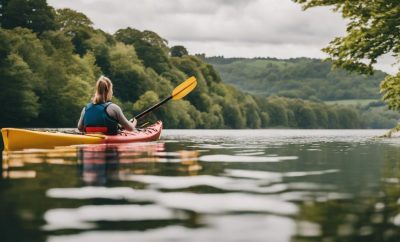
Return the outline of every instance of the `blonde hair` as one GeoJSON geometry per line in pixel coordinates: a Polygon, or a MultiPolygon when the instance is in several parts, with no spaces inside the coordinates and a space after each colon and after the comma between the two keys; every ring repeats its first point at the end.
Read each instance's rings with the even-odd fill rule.
{"type": "Polygon", "coordinates": [[[103,103],[107,102],[111,100],[113,95],[113,87],[112,83],[110,79],[104,76],[102,76],[97,80],[96,85],[96,90],[92,101],[93,103],[94,104],[103,103]]]}

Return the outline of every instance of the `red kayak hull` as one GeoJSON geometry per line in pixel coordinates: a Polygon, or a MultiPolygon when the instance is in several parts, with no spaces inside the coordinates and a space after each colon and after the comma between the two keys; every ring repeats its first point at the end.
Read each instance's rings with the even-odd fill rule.
{"type": "Polygon", "coordinates": [[[159,121],[154,124],[143,129],[138,131],[128,132],[130,131],[124,131],[117,135],[109,135],[104,138],[103,143],[108,143],[106,144],[115,143],[122,143],[141,142],[145,142],[158,140],[161,134],[162,129],[163,125],[161,121],[159,121]]]}

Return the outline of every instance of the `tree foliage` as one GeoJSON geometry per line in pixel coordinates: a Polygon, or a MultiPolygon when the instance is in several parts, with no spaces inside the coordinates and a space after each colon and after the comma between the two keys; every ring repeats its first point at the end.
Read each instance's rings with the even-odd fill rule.
{"type": "Polygon", "coordinates": [[[41,33],[48,30],[54,30],[56,27],[54,20],[55,16],[54,9],[47,5],[46,0],[36,0],[32,1],[28,0],[2,0],[0,3],[2,7],[0,22],[2,28],[12,29],[16,27],[22,27],[30,29],[35,32],[41,33]]]}
{"type": "Polygon", "coordinates": [[[169,62],[168,55],[169,49],[167,45],[167,41],[155,33],[151,31],[144,31],[142,32],[138,30],[129,28],[118,30],[115,34],[115,38],[119,41],[134,46],[139,57],[143,62],[146,67],[150,67],[154,69],[158,74],[162,74],[163,72],[167,72],[171,66],[169,62]]]}
{"type": "Polygon", "coordinates": [[[187,50],[184,46],[178,45],[176,46],[171,47],[171,48],[170,52],[172,57],[181,57],[185,55],[188,55],[188,51],[187,50]]]}
{"type": "MultiPolygon", "coordinates": [[[[349,70],[356,71],[363,73],[373,73],[373,64],[377,63],[378,58],[386,54],[394,56],[397,62],[399,61],[400,49],[400,5],[398,1],[388,0],[373,0],[369,1],[355,0],[351,1],[333,0],[293,0],[303,5],[304,9],[320,6],[331,6],[336,11],[341,13],[343,18],[347,19],[347,32],[346,36],[338,37],[331,41],[324,51],[329,54],[335,66],[343,67],[349,70]]],[[[398,74],[388,76],[384,79],[381,85],[381,92],[384,93],[383,99],[386,101],[391,109],[398,110],[400,106],[400,99],[397,97],[400,89],[400,76],[398,74]]]]}
{"type": "Polygon", "coordinates": [[[93,24],[90,19],[83,14],[70,9],[58,9],[56,13],[55,21],[59,30],[63,32],[65,35],[70,37],[73,44],[75,48],[75,52],[81,55],[84,55],[89,47],[88,41],[92,36],[93,29],[92,26],[93,24]]]}
{"type": "Polygon", "coordinates": [[[397,1],[389,0],[373,0],[369,1],[355,0],[350,1],[334,0],[293,0],[303,5],[304,9],[319,6],[332,6],[334,11],[342,13],[343,18],[348,19],[347,30],[347,35],[343,37],[337,37],[323,50],[328,53],[334,61],[335,65],[362,72],[373,72],[373,65],[377,62],[377,58],[385,54],[392,52],[394,56],[398,57],[400,50],[399,28],[400,14],[400,6],[397,1]],[[363,60],[369,60],[365,64],[363,60]]]}

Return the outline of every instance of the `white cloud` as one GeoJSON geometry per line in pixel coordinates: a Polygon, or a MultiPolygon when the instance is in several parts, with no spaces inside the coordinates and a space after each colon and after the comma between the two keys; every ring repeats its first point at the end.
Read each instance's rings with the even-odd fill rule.
{"type": "Polygon", "coordinates": [[[185,41],[208,40],[231,42],[242,42],[283,43],[293,43],[297,42],[308,43],[319,43],[323,40],[329,39],[333,36],[342,33],[345,25],[343,20],[336,14],[331,13],[326,9],[312,9],[306,12],[301,11],[300,6],[289,0],[207,0],[200,1],[194,0],[166,0],[162,1],[154,0],[117,0],[113,1],[99,0],[84,0],[78,1],[56,0],[49,0],[49,4],[57,8],[68,7],[83,12],[91,18],[96,26],[110,32],[114,32],[118,29],[128,26],[142,30],[147,29],[160,33],[163,37],[172,41],[177,40],[185,41]]]}
{"type": "MultiPolygon", "coordinates": [[[[280,58],[303,57],[324,58],[325,54],[319,51],[324,47],[335,37],[345,34],[345,22],[338,13],[334,13],[327,8],[318,8],[302,11],[300,5],[294,3],[290,0],[165,0],[113,0],[82,0],[78,1],[62,0],[48,0],[49,4],[57,8],[67,7],[84,13],[93,21],[96,27],[112,33],[121,28],[130,27],[142,30],[152,30],[169,41],[171,45],[179,44],[187,47],[190,53],[206,53],[206,55],[218,55],[242,57],[276,57],[280,58]]],[[[380,63],[380,66],[388,70],[392,68],[386,63],[380,63]]]]}

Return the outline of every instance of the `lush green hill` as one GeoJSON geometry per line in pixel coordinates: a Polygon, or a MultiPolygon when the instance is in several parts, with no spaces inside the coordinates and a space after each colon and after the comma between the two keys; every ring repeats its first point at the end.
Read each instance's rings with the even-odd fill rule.
{"type": "Polygon", "coordinates": [[[386,74],[378,70],[373,76],[369,76],[349,73],[343,70],[332,70],[330,63],[318,59],[300,58],[282,60],[273,58],[255,58],[251,59],[239,58],[208,57],[203,59],[207,62],[213,65],[221,75],[224,82],[232,84],[241,90],[249,92],[254,94],[268,96],[272,95],[313,100],[331,100],[354,99],[379,99],[379,84],[386,74]]]}

